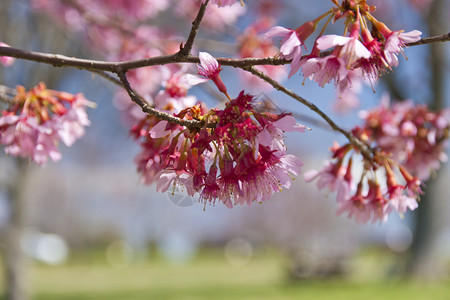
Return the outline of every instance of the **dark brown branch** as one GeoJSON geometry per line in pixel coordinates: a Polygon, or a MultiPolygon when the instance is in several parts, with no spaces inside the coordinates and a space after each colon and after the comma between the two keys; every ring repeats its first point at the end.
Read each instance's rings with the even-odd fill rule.
{"type": "MultiPolygon", "coordinates": [[[[199,63],[199,58],[195,56],[183,57],[177,54],[161,56],[121,62],[109,62],[92,60],[69,57],[62,55],[23,50],[10,47],[0,47],[0,56],[8,56],[26,60],[49,64],[58,67],[73,67],[81,69],[106,71],[113,72],[117,70],[122,70],[126,71],[149,66],[162,65],[173,63],[199,63]]],[[[237,67],[241,67],[256,65],[281,65],[288,64],[289,61],[273,57],[268,57],[264,58],[246,58],[242,59],[224,58],[216,58],[223,65],[237,67]]]]}
{"type": "Polygon", "coordinates": [[[183,126],[190,128],[197,128],[202,127],[206,124],[200,121],[194,120],[184,120],[167,113],[156,110],[147,103],[144,100],[137,96],[136,92],[133,90],[128,81],[125,71],[118,71],[118,75],[123,86],[126,90],[131,99],[135,103],[140,106],[143,112],[156,117],[159,119],[163,120],[183,126]]]}
{"type": "Polygon", "coordinates": [[[192,24],[191,30],[187,40],[184,46],[182,46],[179,52],[179,55],[184,57],[189,56],[191,51],[197,34],[202,20],[206,11],[207,6],[210,0],[206,0],[205,2],[201,4],[197,15],[195,19],[192,24]]]}
{"type": "Polygon", "coordinates": [[[329,124],[332,129],[341,133],[355,146],[359,149],[365,158],[371,161],[372,157],[369,150],[361,141],[356,138],[349,132],[343,129],[339,126],[326,114],[315,105],[292,91],[288,89],[262,72],[253,67],[244,67],[243,69],[247,71],[260,78],[266,82],[272,85],[277,90],[282,92],[306,106],[310,109],[316,113],[321,117],[329,124]]]}
{"type": "MultiPolygon", "coordinates": [[[[143,67],[168,64],[173,63],[198,63],[200,58],[193,56],[183,57],[178,54],[168,55],[141,59],[121,62],[111,62],[91,60],[64,56],[59,54],[53,54],[23,50],[10,47],[0,47],[0,56],[8,56],[33,61],[49,64],[58,67],[73,67],[81,69],[94,70],[99,70],[113,72],[120,70],[126,71],[143,67]]],[[[263,58],[245,58],[241,59],[225,58],[216,58],[222,65],[243,68],[258,65],[282,65],[289,64],[290,61],[276,57],[267,57],[263,58]]],[[[408,46],[413,46],[427,44],[437,42],[443,42],[450,41],[450,33],[439,36],[425,38],[415,43],[405,44],[408,46]]]]}
{"type": "Polygon", "coordinates": [[[53,54],[30,51],[23,50],[10,47],[0,47],[0,55],[5,56],[9,56],[17,58],[22,59],[43,63],[50,64],[56,67],[73,67],[81,69],[109,71],[112,72],[115,70],[117,63],[111,62],[99,61],[84,59],[69,57],[63,55],[57,54],[53,54]]]}

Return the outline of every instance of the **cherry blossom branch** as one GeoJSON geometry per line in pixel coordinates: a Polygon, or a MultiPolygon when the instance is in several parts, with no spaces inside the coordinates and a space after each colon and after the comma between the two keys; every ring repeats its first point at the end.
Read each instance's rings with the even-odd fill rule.
{"type": "Polygon", "coordinates": [[[195,19],[192,24],[191,30],[187,40],[184,46],[182,44],[180,47],[179,55],[184,57],[189,56],[191,51],[198,31],[202,20],[206,11],[207,6],[210,0],[206,0],[205,2],[201,4],[199,10],[195,19]]]}
{"type": "MultiPolygon", "coordinates": [[[[42,63],[50,64],[56,67],[73,67],[81,69],[107,71],[117,73],[118,69],[126,71],[144,67],[169,64],[174,63],[200,63],[198,56],[192,56],[184,57],[179,55],[178,53],[170,55],[158,56],[149,58],[119,62],[110,62],[93,60],[70,57],[59,54],[54,54],[32,51],[28,51],[10,47],[4,47],[0,46],[0,56],[7,56],[42,63]]],[[[281,65],[288,64],[289,61],[273,57],[268,57],[264,58],[246,58],[242,59],[224,58],[216,59],[223,65],[237,67],[243,67],[255,65],[281,65]]]]}
{"type": "Polygon", "coordinates": [[[315,105],[294,92],[288,89],[279,83],[262,72],[252,66],[241,68],[244,70],[249,72],[263,80],[273,86],[277,90],[282,92],[299,102],[306,106],[310,109],[316,113],[321,117],[329,124],[332,129],[341,133],[355,146],[359,149],[364,157],[370,161],[372,160],[371,153],[367,146],[358,139],[354,137],[351,133],[337,125],[332,119],[315,105]]]}
{"type": "Polygon", "coordinates": [[[184,120],[167,113],[159,111],[152,107],[140,97],[137,94],[132,88],[126,76],[126,71],[118,71],[117,75],[118,75],[123,86],[127,92],[133,102],[140,106],[143,112],[156,117],[159,119],[163,120],[183,126],[190,128],[197,128],[205,126],[205,122],[194,120],[184,120]]]}
{"type": "MultiPolygon", "coordinates": [[[[126,71],[143,67],[168,64],[173,63],[199,63],[199,58],[196,56],[182,56],[178,53],[174,54],[121,62],[110,62],[93,60],[70,57],[58,54],[43,53],[43,52],[28,51],[10,47],[0,47],[0,56],[8,56],[26,60],[49,64],[58,67],[73,67],[81,69],[107,71],[117,73],[118,70],[126,71]]],[[[289,64],[291,61],[275,57],[265,57],[263,58],[244,58],[240,59],[226,58],[216,58],[221,65],[241,68],[259,65],[282,65],[289,64]]],[[[425,38],[413,43],[406,44],[406,46],[413,46],[433,43],[438,42],[446,42],[450,41],[450,33],[438,36],[425,38]]]]}

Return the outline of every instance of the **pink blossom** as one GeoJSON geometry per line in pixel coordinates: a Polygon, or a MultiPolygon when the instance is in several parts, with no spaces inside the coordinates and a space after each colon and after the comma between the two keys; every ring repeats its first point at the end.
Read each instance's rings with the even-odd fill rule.
{"type": "Polygon", "coordinates": [[[312,78],[322,87],[326,84],[333,80],[337,86],[340,82],[340,81],[347,78],[349,70],[346,68],[345,61],[340,57],[332,55],[327,56],[319,59],[315,59],[316,65],[315,67],[311,66],[311,70],[314,69],[318,70],[309,76],[312,78]]]}
{"type": "Polygon", "coordinates": [[[252,151],[248,151],[239,157],[236,163],[235,173],[239,181],[241,194],[238,197],[235,204],[246,204],[250,205],[254,202],[263,202],[269,199],[273,193],[279,191],[279,185],[277,180],[272,173],[266,172],[267,167],[259,158],[255,159],[252,151]]]}
{"type": "Polygon", "coordinates": [[[241,194],[241,189],[238,177],[236,176],[235,171],[234,161],[228,157],[224,157],[221,169],[220,170],[221,173],[218,179],[218,183],[220,187],[219,197],[224,203],[228,208],[232,208],[233,203],[239,203],[238,199],[241,194]]]}
{"type": "MultiPolygon", "coordinates": [[[[215,201],[219,196],[220,192],[220,188],[218,184],[217,183],[217,173],[218,169],[216,164],[211,165],[211,166],[205,179],[204,186],[202,192],[200,196],[200,201],[207,203],[206,202],[214,203],[215,201]]],[[[228,202],[229,201],[224,201],[224,203],[228,202]]]]}
{"type": "Polygon", "coordinates": [[[350,183],[345,179],[345,175],[347,171],[345,167],[335,164],[329,161],[326,161],[324,167],[320,171],[312,170],[309,171],[304,174],[304,177],[307,182],[317,179],[317,185],[318,189],[322,189],[326,187],[332,192],[337,192],[337,202],[340,203],[344,202],[347,199],[351,189],[350,183]]]}
{"type": "Polygon", "coordinates": [[[368,200],[361,195],[362,194],[357,193],[356,195],[345,201],[339,203],[337,211],[337,215],[340,215],[346,212],[349,219],[354,217],[356,222],[360,224],[364,224],[371,220],[372,212],[369,205],[368,200]]]}
{"type": "Polygon", "coordinates": [[[368,181],[369,189],[366,196],[362,195],[362,182],[359,183],[356,193],[351,197],[342,202],[338,202],[337,214],[347,213],[349,218],[355,217],[356,222],[363,224],[371,220],[373,223],[378,222],[383,222],[387,221],[388,216],[391,211],[391,207],[387,199],[383,196],[380,185],[370,180],[368,181]]]}
{"type": "Polygon", "coordinates": [[[166,128],[168,124],[168,121],[162,120],[150,129],[149,134],[151,138],[156,139],[164,137],[168,135],[172,131],[167,129],[166,128]]]}
{"type": "Polygon", "coordinates": [[[350,70],[345,80],[344,80],[338,85],[337,98],[333,105],[334,110],[338,112],[343,114],[356,109],[360,106],[360,102],[358,96],[362,89],[362,81],[360,76],[358,76],[359,72],[352,70],[350,70]]]}
{"type": "Polygon", "coordinates": [[[205,52],[201,52],[199,53],[200,65],[198,65],[198,74],[202,76],[207,79],[212,79],[218,75],[221,71],[222,69],[216,59],[209,54],[205,52]]]}
{"type": "Polygon", "coordinates": [[[186,190],[189,195],[190,188],[191,182],[190,184],[191,179],[189,174],[183,173],[178,173],[173,170],[168,169],[164,169],[159,172],[155,177],[157,178],[156,183],[156,190],[161,193],[163,192],[174,193],[180,190],[186,190]]]}
{"type": "Polygon", "coordinates": [[[0,120],[0,143],[5,146],[5,152],[14,156],[30,157],[34,156],[35,147],[39,129],[38,128],[37,120],[33,117],[29,117],[24,114],[18,116],[10,112],[3,111],[0,120]]]}
{"type": "Polygon", "coordinates": [[[171,69],[166,67],[161,67],[162,81],[162,85],[164,89],[159,91],[155,97],[154,102],[155,108],[162,110],[171,111],[175,113],[179,113],[182,110],[188,107],[194,106],[197,102],[197,98],[194,96],[187,95],[188,90],[191,86],[185,79],[186,77],[185,72],[185,68],[182,68],[176,71],[172,71],[171,69]]]}
{"type": "Polygon", "coordinates": [[[340,57],[344,60],[347,68],[353,68],[355,64],[359,59],[363,58],[368,59],[371,55],[370,51],[355,37],[347,37],[336,35],[325,35],[317,39],[317,48],[321,50],[326,50],[330,48],[339,46],[342,47],[338,52],[340,54],[334,54],[340,57]]]}
{"type": "Polygon", "coordinates": [[[83,136],[85,132],[85,127],[91,125],[84,107],[93,105],[80,94],[78,94],[76,100],[74,100],[71,106],[64,115],[59,118],[53,118],[54,128],[55,128],[59,137],[64,143],[68,147],[72,146],[75,142],[75,141],[83,136]]]}
{"type": "Polygon", "coordinates": [[[276,179],[277,177],[279,185],[286,188],[290,188],[291,184],[292,175],[295,176],[299,175],[301,171],[301,167],[303,166],[303,162],[297,157],[293,155],[285,154],[280,157],[278,162],[270,167],[269,168],[269,172],[271,172],[276,179]]]}
{"type": "Polygon", "coordinates": [[[369,185],[369,191],[365,197],[368,201],[368,209],[371,210],[372,216],[372,223],[378,222],[383,222],[387,221],[388,216],[391,211],[391,207],[389,204],[389,199],[384,196],[380,185],[370,179],[368,183],[369,185]]]}
{"type": "Polygon", "coordinates": [[[302,69],[301,71],[304,77],[307,78],[313,79],[314,78],[314,74],[322,69],[322,59],[319,57],[308,57],[310,56],[303,58],[300,62],[300,66],[302,69]]]}
{"type": "MultiPolygon", "coordinates": [[[[9,66],[13,64],[15,60],[15,58],[6,56],[0,56],[0,63],[4,65],[5,66],[9,66]]],[[[3,47],[10,47],[10,46],[2,42],[0,42],[0,46],[3,47]]]]}
{"type": "Polygon", "coordinates": [[[286,28],[280,26],[276,26],[267,32],[265,36],[269,38],[281,38],[280,57],[288,60],[292,60],[291,65],[291,70],[288,77],[290,77],[297,72],[300,68],[301,50],[302,42],[297,34],[294,30],[286,28]]]}
{"type": "MultiPolygon", "coordinates": [[[[44,125],[39,125],[37,119],[23,115],[18,118],[8,118],[10,122],[7,120],[0,122],[9,127],[0,126],[0,143],[4,145],[6,153],[15,156],[19,156],[25,158],[30,158],[37,163],[41,165],[45,164],[49,156],[53,161],[57,161],[61,159],[61,155],[56,146],[55,143],[58,139],[56,128],[53,128],[50,122],[44,125]]],[[[4,117],[0,117],[0,119],[4,119],[4,117]]]]}
{"type": "Polygon", "coordinates": [[[188,74],[184,77],[184,81],[190,85],[194,85],[205,82],[209,80],[213,81],[221,92],[227,95],[227,90],[219,75],[222,69],[220,65],[217,60],[208,53],[204,52],[200,52],[199,55],[200,63],[197,67],[199,76],[188,74]]]}
{"type": "Polygon", "coordinates": [[[290,115],[286,115],[275,121],[269,121],[264,125],[264,129],[256,135],[256,147],[259,147],[259,144],[269,147],[269,149],[276,151],[275,153],[284,153],[285,149],[284,142],[284,132],[290,132],[294,131],[301,132],[305,132],[306,126],[301,125],[297,123],[294,117],[290,115]]]}
{"type": "Polygon", "coordinates": [[[393,209],[397,211],[400,215],[403,215],[408,209],[412,211],[416,209],[418,206],[417,200],[415,196],[409,196],[405,194],[404,193],[404,187],[400,186],[396,186],[398,187],[393,187],[389,193],[390,200],[389,202],[393,209]]]}

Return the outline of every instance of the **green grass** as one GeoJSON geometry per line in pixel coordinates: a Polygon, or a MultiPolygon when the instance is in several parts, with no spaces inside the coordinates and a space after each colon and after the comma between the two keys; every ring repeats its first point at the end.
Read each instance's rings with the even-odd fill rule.
{"type": "Polygon", "coordinates": [[[247,264],[242,266],[235,266],[228,264],[221,253],[214,252],[202,255],[187,264],[175,265],[153,257],[143,263],[136,263],[124,268],[115,268],[110,266],[101,258],[86,259],[86,257],[73,260],[68,265],[53,267],[36,264],[32,266],[31,275],[34,299],[41,300],[64,299],[102,299],[115,300],[166,299],[195,300],[210,299],[256,300],[273,299],[277,300],[292,299],[312,299],[316,300],[329,299],[337,300],[360,299],[368,300],[391,299],[399,300],[404,299],[412,300],[417,299],[450,300],[450,283],[426,285],[397,281],[380,280],[370,281],[352,278],[351,280],[337,279],[321,281],[305,281],[294,284],[288,281],[281,256],[273,254],[259,254],[247,264]]]}

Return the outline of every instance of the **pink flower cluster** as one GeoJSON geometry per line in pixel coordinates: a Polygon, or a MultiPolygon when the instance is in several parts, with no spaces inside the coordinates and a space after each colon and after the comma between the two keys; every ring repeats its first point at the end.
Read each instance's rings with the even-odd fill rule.
{"type": "Polygon", "coordinates": [[[333,81],[338,88],[340,94],[352,85],[352,77],[364,77],[373,82],[377,81],[380,75],[398,64],[398,54],[403,52],[403,49],[407,43],[414,42],[420,39],[421,32],[416,30],[410,32],[398,31],[391,31],[384,23],[377,21],[370,12],[375,8],[367,5],[365,1],[343,1],[339,5],[337,1],[333,1],[336,7],[312,21],[306,23],[294,30],[276,26],[267,33],[268,37],[281,37],[280,57],[291,60],[291,76],[301,68],[304,77],[314,80],[321,86],[333,81]],[[315,30],[319,22],[327,16],[335,21],[345,18],[345,35],[325,35],[317,37],[310,54],[302,57],[301,47],[305,41],[315,30]],[[331,49],[331,53],[325,56],[321,55],[321,51],[331,49]]]}
{"type": "Polygon", "coordinates": [[[358,223],[385,221],[390,213],[395,211],[402,215],[408,210],[414,210],[418,205],[416,198],[421,193],[420,184],[429,178],[431,173],[436,171],[447,158],[445,151],[450,129],[450,111],[432,112],[424,105],[414,105],[409,101],[396,103],[390,107],[388,98],[384,98],[381,106],[372,110],[363,112],[361,116],[365,121],[364,126],[354,128],[351,133],[371,149],[370,157],[361,155],[356,147],[351,144],[341,146],[335,145],[332,150],[333,156],[320,171],[313,170],[306,173],[305,177],[308,182],[317,179],[317,186],[321,189],[326,187],[331,191],[337,193],[338,213],[347,213],[349,217],[354,217],[358,223]],[[361,162],[355,167],[355,161],[361,162]]]}
{"type": "Polygon", "coordinates": [[[385,98],[381,105],[373,110],[361,112],[361,117],[365,120],[364,129],[373,142],[385,151],[391,153],[396,161],[401,164],[412,174],[422,180],[427,180],[433,172],[439,169],[442,163],[448,159],[445,150],[450,128],[450,111],[446,110],[439,112],[431,112],[426,105],[414,105],[411,101],[397,102],[389,106],[389,99],[385,98]]]}
{"type": "Polygon", "coordinates": [[[0,119],[0,142],[5,148],[5,152],[10,155],[28,158],[41,165],[45,164],[49,158],[55,161],[61,160],[61,155],[58,149],[59,142],[62,141],[66,146],[70,146],[84,134],[84,127],[90,124],[85,110],[85,106],[93,105],[80,94],[74,95],[64,92],[60,92],[47,89],[43,83],[41,83],[28,92],[22,87],[18,87],[15,102],[8,110],[3,110],[0,119]]]}
{"type": "Polygon", "coordinates": [[[318,189],[326,188],[337,193],[338,214],[346,213],[350,219],[354,217],[358,223],[374,222],[383,222],[387,220],[389,214],[394,211],[402,215],[408,210],[415,210],[418,206],[417,198],[421,191],[420,187],[421,182],[417,177],[413,177],[405,168],[394,161],[383,151],[375,150],[372,158],[366,158],[358,153],[357,149],[349,143],[340,147],[336,144],[332,150],[332,160],[328,161],[320,171],[312,170],[305,173],[305,178],[308,182],[317,179],[317,185],[318,189]],[[363,168],[362,172],[358,172],[358,167],[354,166],[356,160],[360,160],[359,168],[363,168]]]}
{"type": "Polygon", "coordinates": [[[201,203],[214,203],[218,200],[230,208],[234,205],[266,201],[274,193],[279,191],[284,187],[289,189],[291,176],[299,174],[302,164],[300,160],[292,155],[286,154],[286,148],[284,144],[284,131],[298,131],[303,132],[305,127],[298,124],[292,116],[287,114],[276,115],[268,113],[259,113],[253,109],[254,98],[241,92],[237,98],[228,102],[223,110],[214,109],[206,112],[200,104],[182,111],[175,116],[185,119],[204,120],[209,126],[196,129],[187,129],[181,126],[147,117],[132,130],[133,135],[140,143],[142,149],[136,158],[138,169],[145,183],[157,182],[157,191],[164,192],[170,189],[185,188],[190,195],[199,194],[201,203]]]}

